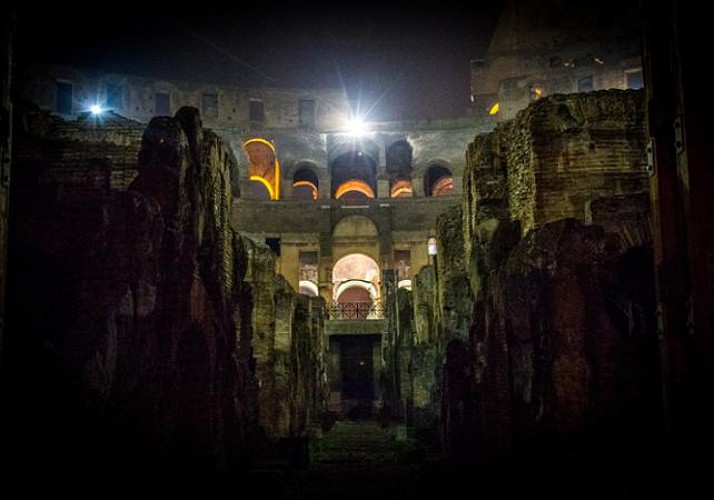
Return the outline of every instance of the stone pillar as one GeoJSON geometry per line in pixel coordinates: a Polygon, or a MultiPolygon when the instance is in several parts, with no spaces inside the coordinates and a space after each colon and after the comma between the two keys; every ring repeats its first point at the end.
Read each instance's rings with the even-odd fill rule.
{"type": "Polygon", "coordinates": [[[327,377],[329,390],[328,395],[328,411],[337,412],[341,411],[341,374],[340,367],[341,345],[336,339],[329,339],[327,367],[327,377]]]}
{"type": "Polygon", "coordinates": [[[412,197],[425,197],[424,190],[423,177],[423,173],[418,169],[413,170],[411,181],[412,181],[412,197]]]}

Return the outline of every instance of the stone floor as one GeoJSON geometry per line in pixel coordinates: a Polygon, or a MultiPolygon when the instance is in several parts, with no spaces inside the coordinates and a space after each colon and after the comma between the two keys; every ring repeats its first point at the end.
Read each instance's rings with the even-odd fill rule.
{"type": "Polygon", "coordinates": [[[54,475],[49,474],[38,453],[31,461],[16,457],[14,466],[3,465],[1,493],[23,492],[6,498],[68,495],[73,499],[140,498],[172,499],[177,498],[235,500],[388,500],[508,499],[619,500],[665,498],[700,498],[692,486],[709,478],[711,467],[702,468],[697,472],[689,466],[694,463],[705,464],[698,458],[680,453],[659,454],[666,460],[652,459],[652,454],[642,453],[638,459],[614,449],[605,456],[585,458],[576,454],[557,456],[554,460],[510,462],[502,465],[453,462],[443,457],[436,446],[414,438],[404,427],[386,426],[367,421],[338,421],[327,433],[311,442],[296,440],[264,453],[249,469],[228,474],[217,481],[198,480],[193,470],[169,470],[158,476],[152,471],[144,471],[144,476],[137,478],[130,468],[99,462],[88,470],[85,462],[72,462],[70,449],[64,463],[58,465],[54,475]],[[680,471],[673,473],[674,464],[680,471]]]}
{"type": "Polygon", "coordinates": [[[221,498],[239,498],[230,492],[251,490],[251,498],[286,500],[370,500],[377,499],[406,500],[466,498],[483,499],[538,498],[578,500],[622,500],[652,498],[661,490],[649,468],[636,463],[624,467],[614,456],[612,463],[593,464],[575,456],[563,458],[546,466],[542,464],[511,464],[498,468],[472,464],[456,464],[445,459],[432,449],[411,438],[404,439],[404,434],[398,427],[383,427],[374,422],[337,422],[335,426],[318,441],[309,444],[310,462],[293,468],[285,459],[259,461],[251,472],[235,481],[231,480],[221,485],[221,498]]]}

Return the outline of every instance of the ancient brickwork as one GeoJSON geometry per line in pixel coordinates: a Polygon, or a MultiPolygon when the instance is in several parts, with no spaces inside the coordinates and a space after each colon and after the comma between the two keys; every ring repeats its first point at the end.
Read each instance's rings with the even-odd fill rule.
{"type": "Polygon", "coordinates": [[[643,95],[641,91],[603,91],[586,94],[553,96],[536,102],[518,114],[514,120],[500,125],[494,131],[491,138],[481,138],[470,146],[467,158],[471,162],[466,174],[467,186],[480,191],[480,199],[499,197],[499,184],[488,179],[474,183],[469,179],[480,178],[488,171],[486,164],[495,173],[506,172],[509,214],[512,219],[521,221],[523,234],[540,224],[566,217],[586,220],[589,200],[604,196],[647,191],[643,95]],[[486,184],[475,189],[474,184],[486,184]]]}
{"type": "Polygon", "coordinates": [[[317,303],[303,304],[289,287],[276,277],[270,251],[235,233],[231,227],[233,153],[213,132],[202,128],[197,109],[183,108],[173,117],[154,118],[142,134],[131,124],[67,123],[32,110],[23,117],[17,167],[18,196],[14,200],[10,254],[12,303],[6,359],[11,402],[23,410],[17,416],[19,428],[43,428],[17,449],[53,450],[41,459],[49,469],[62,470],[60,454],[70,449],[81,467],[104,471],[112,468],[156,476],[180,472],[195,477],[225,471],[250,459],[258,448],[261,423],[268,438],[301,434],[322,404],[322,307],[317,303]],[[273,303],[277,289],[292,303],[287,331],[275,332],[276,312],[273,303]],[[277,400],[277,394],[263,392],[278,386],[286,393],[282,405],[290,410],[287,416],[260,407],[264,400],[277,400]],[[112,173],[122,169],[138,173],[127,189],[112,184],[112,173]],[[282,372],[274,371],[269,363],[281,355],[286,359],[282,372]],[[287,373],[282,387],[273,380],[287,373]]]}
{"type": "MultiPolygon", "coordinates": [[[[520,113],[515,120],[500,124],[493,133],[477,137],[467,151],[463,216],[445,214],[440,218],[436,284],[416,280],[438,294],[433,333],[442,337],[444,361],[441,384],[440,426],[444,448],[456,458],[486,460],[550,452],[562,445],[569,450],[600,450],[628,435],[633,447],[620,448],[630,454],[659,423],[658,367],[654,312],[650,221],[644,157],[643,105],[640,93],[627,90],[545,98],[520,113]],[[469,309],[454,307],[447,294],[449,280],[463,275],[462,288],[468,288],[473,301],[469,309]],[[470,311],[466,333],[449,340],[446,319],[456,311],[470,311]]],[[[429,292],[416,288],[417,332],[430,329],[424,299],[429,292]]]]}
{"type": "Polygon", "coordinates": [[[463,216],[461,207],[457,206],[440,215],[437,220],[437,300],[439,306],[436,313],[437,331],[443,339],[447,342],[455,338],[467,338],[472,312],[472,302],[469,292],[466,264],[464,259],[463,216]]]}

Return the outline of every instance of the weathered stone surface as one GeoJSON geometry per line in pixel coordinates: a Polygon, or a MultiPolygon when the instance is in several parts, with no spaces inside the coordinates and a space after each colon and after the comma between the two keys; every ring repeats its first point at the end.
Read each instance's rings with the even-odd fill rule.
{"type": "MultiPolygon", "coordinates": [[[[584,94],[554,95],[537,101],[516,115],[515,119],[498,125],[491,136],[478,139],[468,148],[465,192],[471,192],[470,205],[489,198],[501,198],[501,190],[487,189],[488,183],[485,172],[505,172],[509,215],[511,219],[521,221],[523,233],[540,224],[566,217],[586,220],[587,204],[595,198],[619,194],[647,192],[643,95],[641,91],[624,91],[610,90],[584,94]],[[475,187],[474,177],[480,180],[481,187],[475,187]]],[[[503,186],[495,181],[494,186],[503,186]]]]}
{"type": "Polygon", "coordinates": [[[319,420],[326,404],[326,346],[324,338],[325,303],[323,299],[298,296],[283,277],[275,273],[275,255],[267,245],[242,235],[241,240],[246,251],[248,264],[245,281],[250,287],[253,306],[251,317],[253,328],[252,350],[255,364],[255,372],[258,380],[259,420],[261,428],[266,438],[274,442],[282,438],[303,436],[310,431],[309,426],[319,420]]]}
{"type": "Polygon", "coordinates": [[[414,328],[415,334],[412,350],[412,382],[414,423],[415,427],[434,428],[439,414],[440,394],[440,376],[443,353],[443,340],[437,335],[436,314],[438,307],[436,300],[436,276],[434,266],[425,266],[418,273],[414,282],[412,298],[413,302],[414,328]]]}
{"type": "Polygon", "coordinates": [[[472,312],[472,301],[469,295],[469,289],[464,256],[463,223],[462,207],[454,207],[437,218],[437,296],[439,305],[436,316],[437,324],[437,332],[440,332],[446,342],[454,338],[467,338],[472,312]]]}
{"type": "Polygon", "coordinates": [[[445,340],[440,423],[444,448],[457,458],[490,460],[554,449],[563,444],[587,443],[589,452],[626,436],[640,442],[657,425],[659,412],[649,210],[644,161],[643,110],[640,93],[616,91],[546,98],[532,105],[513,120],[500,124],[492,134],[477,137],[467,150],[467,167],[464,179],[463,240],[449,215],[442,216],[436,284],[417,280],[417,300],[436,288],[435,327],[425,327],[431,316],[417,308],[417,329],[439,332],[441,318],[447,317],[443,276],[465,275],[474,302],[468,335],[445,340]]]}
{"type": "Polygon", "coordinates": [[[266,435],[299,436],[324,405],[321,347],[324,309],[319,299],[305,303],[274,273],[271,251],[236,234],[230,226],[232,153],[214,133],[203,129],[197,109],[184,108],[176,118],[155,118],[143,133],[140,150],[130,141],[121,145],[123,158],[135,153],[134,168],[138,175],[127,191],[111,188],[112,148],[98,144],[115,132],[98,127],[91,131],[31,112],[41,123],[23,131],[18,164],[18,196],[15,201],[11,251],[13,304],[6,364],[11,403],[22,409],[12,422],[21,429],[41,429],[17,444],[17,452],[44,450],[42,469],[63,471],[60,454],[70,450],[80,466],[103,473],[122,471],[153,475],[184,473],[197,477],[223,472],[249,459],[257,450],[260,425],[267,414],[266,435]],[[291,303],[286,331],[275,332],[277,295],[291,303]],[[261,408],[261,401],[279,396],[284,391],[279,412],[261,408]],[[270,374],[271,361],[283,360],[285,369],[270,374]],[[69,140],[62,127],[79,129],[69,140]],[[269,382],[266,397],[260,376],[269,382]],[[79,154],[83,143],[91,154],[79,154]]]}

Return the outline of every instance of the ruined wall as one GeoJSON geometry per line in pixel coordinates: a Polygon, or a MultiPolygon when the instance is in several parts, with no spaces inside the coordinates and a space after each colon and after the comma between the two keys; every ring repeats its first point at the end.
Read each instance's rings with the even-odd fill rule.
{"type": "Polygon", "coordinates": [[[252,345],[258,389],[259,424],[266,438],[274,442],[282,438],[303,436],[309,430],[308,426],[318,420],[326,404],[326,384],[324,378],[326,363],[326,347],[324,336],[325,303],[322,299],[299,296],[283,277],[275,272],[275,256],[270,247],[242,235],[242,240],[248,256],[248,266],[245,282],[250,285],[253,304],[251,319],[254,334],[252,345]]]}
{"type": "MultiPolygon", "coordinates": [[[[273,355],[258,342],[275,322],[275,314],[264,322],[254,306],[267,301],[252,288],[256,267],[251,245],[230,227],[232,153],[213,132],[203,129],[197,110],[183,107],[174,118],[154,118],[137,142],[133,124],[118,131],[110,125],[77,122],[69,124],[32,109],[23,114],[15,173],[19,195],[13,199],[10,248],[12,305],[4,361],[3,398],[17,410],[3,427],[27,438],[9,440],[7,452],[36,462],[40,471],[60,474],[77,467],[96,477],[123,472],[152,479],[180,473],[190,480],[228,471],[248,461],[258,449],[262,413],[258,361],[273,355]],[[139,173],[126,190],[111,181],[118,162],[130,168],[139,173]]],[[[321,342],[321,308],[301,305],[294,325],[287,371],[298,373],[287,380],[295,397],[290,398],[292,431],[299,433],[320,405],[320,351],[298,364],[298,357],[321,342]]],[[[268,258],[264,261],[265,282],[277,282],[268,258]]]]}
{"type": "Polygon", "coordinates": [[[413,283],[413,312],[414,336],[412,348],[412,361],[411,365],[413,404],[413,423],[416,428],[435,428],[439,413],[440,397],[440,377],[443,354],[443,337],[437,333],[437,323],[436,314],[438,309],[436,289],[436,273],[434,265],[429,265],[421,268],[413,283]]]}
{"type": "Polygon", "coordinates": [[[588,201],[598,197],[624,193],[643,192],[647,190],[643,95],[641,91],[605,91],[586,94],[560,95],[540,100],[521,112],[510,126],[498,127],[493,134],[504,135],[493,142],[506,145],[505,150],[510,218],[521,221],[523,233],[540,224],[567,217],[585,220],[588,201]]]}
{"type": "Polygon", "coordinates": [[[437,220],[437,274],[436,279],[438,307],[436,314],[437,330],[447,344],[452,339],[463,339],[467,337],[470,322],[472,314],[472,301],[469,295],[468,278],[465,270],[463,228],[462,222],[463,218],[462,208],[457,206],[441,214],[437,220]]]}
{"type": "MultiPolygon", "coordinates": [[[[454,226],[455,215],[441,216],[439,238],[449,243],[440,245],[436,277],[465,275],[463,288],[469,287],[473,303],[468,332],[445,345],[440,423],[444,448],[454,457],[468,460],[525,457],[538,467],[559,453],[604,454],[610,445],[631,457],[651,438],[660,422],[657,347],[654,308],[649,208],[641,161],[644,157],[642,100],[637,92],[614,92],[548,98],[528,108],[513,122],[502,124],[491,134],[477,137],[467,151],[467,170],[464,177],[464,205],[460,225],[454,226]],[[452,254],[454,245],[463,251],[461,258],[452,254]]],[[[430,316],[417,308],[417,330],[430,316]]],[[[436,283],[436,292],[444,296],[443,283],[436,283]]],[[[435,318],[446,317],[447,311],[435,311],[435,318]]],[[[442,308],[450,302],[441,298],[437,307],[442,308]]],[[[419,290],[416,297],[429,295],[419,290]]]]}

